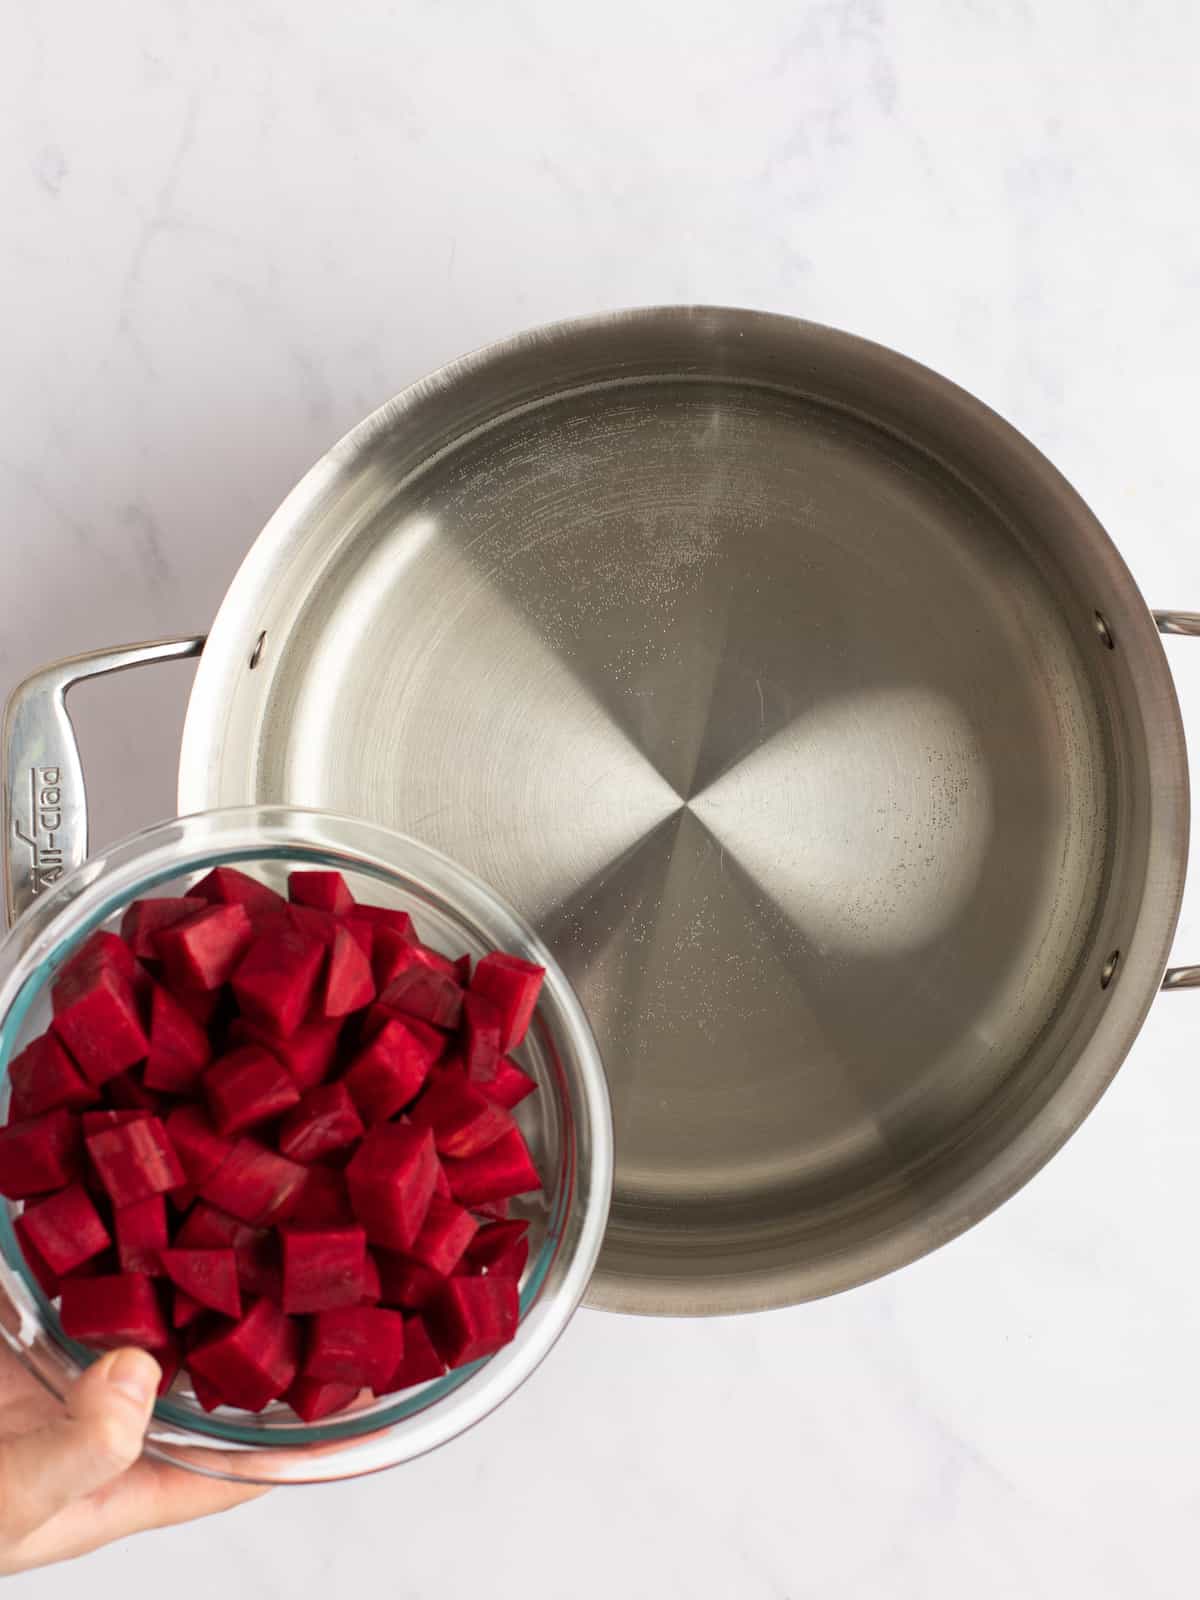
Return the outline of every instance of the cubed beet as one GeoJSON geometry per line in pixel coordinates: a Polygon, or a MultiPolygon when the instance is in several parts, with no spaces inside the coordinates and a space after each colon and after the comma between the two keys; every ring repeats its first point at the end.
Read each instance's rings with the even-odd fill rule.
{"type": "Polygon", "coordinates": [[[75,1182],[47,1198],[27,1207],[23,1215],[24,1231],[41,1257],[58,1277],[66,1276],[82,1263],[104,1251],[111,1242],[109,1233],[82,1183],[75,1182]]]}
{"type": "Polygon", "coordinates": [[[471,983],[471,991],[489,1001],[497,1008],[501,1017],[501,1051],[506,1052],[516,1047],[524,1040],[537,1003],[545,975],[545,969],[515,956],[494,952],[483,958],[477,965],[471,983]]]}
{"type": "Polygon", "coordinates": [[[363,1298],[366,1250],[366,1234],[360,1226],[295,1227],[290,1225],[281,1231],[283,1273],[282,1288],[283,1310],[297,1314],[324,1311],[359,1304],[363,1298]]]}
{"type": "Polygon", "coordinates": [[[260,1299],[235,1326],[191,1350],[187,1365],[194,1379],[199,1376],[224,1403],[257,1413],[287,1390],[296,1375],[300,1339],[295,1324],[268,1299],[260,1299]]]}
{"type": "Polygon", "coordinates": [[[98,1175],[115,1206],[120,1207],[185,1183],[186,1174],[159,1118],[152,1116],[139,1116],[133,1120],[86,1135],[86,1148],[98,1175]]]}
{"type": "Polygon", "coordinates": [[[12,1098],[12,1115],[17,1119],[29,1118],[60,1107],[77,1110],[99,1102],[101,1092],[80,1073],[58,1036],[51,1031],[36,1038],[12,1060],[9,1069],[12,1098]]]}
{"type": "Polygon", "coordinates": [[[459,1160],[446,1157],[444,1164],[453,1197],[462,1205],[473,1208],[477,1203],[502,1199],[540,1189],[541,1180],[520,1132],[514,1125],[509,1133],[476,1155],[459,1160]]]}
{"type": "Polygon", "coordinates": [[[439,1155],[461,1159],[477,1155],[512,1131],[515,1125],[509,1113],[474,1087],[461,1074],[442,1072],[433,1078],[409,1114],[412,1125],[431,1129],[439,1155]]]}
{"type": "Polygon", "coordinates": [[[316,1313],[310,1321],[307,1352],[303,1366],[304,1377],[368,1387],[378,1392],[383,1391],[404,1357],[404,1319],[399,1313],[371,1307],[358,1306],[316,1313]]]}
{"type": "Polygon", "coordinates": [[[241,1318],[242,1310],[236,1255],[233,1248],[192,1249],[188,1248],[172,1248],[161,1251],[162,1268],[173,1283],[199,1305],[235,1319],[241,1318]]]}
{"type": "Polygon", "coordinates": [[[212,1053],[207,1030],[163,987],[155,985],[151,997],[148,1055],[142,1081],[148,1089],[183,1095],[189,1091],[211,1060],[212,1053]]]}
{"type": "Polygon", "coordinates": [[[490,1355],[511,1341],[516,1332],[519,1316],[519,1299],[516,1281],[512,1277],[451,1277],[425,1315],[430,1334],[438,1353],[452,1370],[490,1355]]]}
{"type": "Polygon", "coordinates": [[[299,1103],[301,1091],[273,1054],[259,1046],[250,1045],[238,1048],[222,1058],[204,1074],[203,1086],[218,1134],[228,1137],[279,1116],[299,1103]]]}
{"type": "Polygon", "coordinates": [[[355,901],[341,873],[330,870],[294,870],[288,875],[288,895],[293,903],[313,907],[341,917],[355,908],[355,901]]]}
{"type": "Polygon", "coordinates": [[[247,1018],[286,1037],[298,1028],[308,1011],[325,956],[324,946],[316,937],[293,928],[283,928],[266,935],[256,936],[239,963],[232,981],[233,991],[242,1012],[247,1018]]]}
{"type": "Polygon", "coordinates": [[[119,1264],[123,1273],[135,1272],[153,1276],[162,1273],[160,1255],[168,1240],[166,1204],[163,1194],[154,1194],[114,1210],[114,1226],[119,1264]]]}
{"type": "Polygon", "coordinates": [[[351,1062],[343,1080],[364,1122],[369,1125],[385,1121],[401,1110],[415,1098],[428,1076],[435,1054],[413,1029],[400,1020],[389,1018],[351,1062]]]}
{"type": "Polygon", "coordinates": [[[320,1085],[309,1091],[284,1120],[279,1131],[278,1147],[281,1154],[292,1160],[307,1164],[356,1144],[363,1134],[363,1124],[345,1082],[320,1085]]]}
{"type": "Polygon", "coordinates": [[[62,1285],[60,1320],[65,1334],[84,1343],[104,1349],[135,1345],[153,1351],[169,1344],[169,1335],[152,1278],[136,1273],[68,1278],[62,1285]]]}
{"type": "Polygon", "coordinates": [[[432,1133],[399,1124],[382,1124],[369,1131],[346,1170],[351,1202],[372,1243],[405,1251],[417,1235],[424,1220],[436,1182],[437,1160],[432,1133]]]}
{"type": "Polygon", "coordinates": [[[0,1127],[0,1193],[11,1199],[24,1199],[64,1187],[80,1171],[80,1126],[78,1118],[70,1111],[61,1108],[0,1127]]]}

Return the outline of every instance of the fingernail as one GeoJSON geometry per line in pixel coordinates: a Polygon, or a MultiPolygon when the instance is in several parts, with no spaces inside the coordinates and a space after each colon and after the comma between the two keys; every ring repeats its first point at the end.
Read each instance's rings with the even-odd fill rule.
{"type": "Polygon", "coordinates": [[[131,1349],[118,1352],[112,1360],[106,1375],[106,1382],[123,1393],[140,1406],[146,1406],[154,1398],[161,1375],[161,1370],[153,1357],[143,1351],[131,1349]]]}

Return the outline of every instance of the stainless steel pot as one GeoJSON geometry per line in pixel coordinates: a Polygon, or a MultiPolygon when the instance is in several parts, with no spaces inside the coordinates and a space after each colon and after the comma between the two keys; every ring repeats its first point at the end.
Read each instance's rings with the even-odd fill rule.
{"type": "MultiPolygon", "coordinates": [[[[620,1310],[697,1313],[765,1308],[837,1291],[902,1265],[972,1225],[1024,1183],[1080,1124],[1122,1062],[1165,976],[1187,864],[1188,796],[1184,734],[1159,631],[1200,634],[1198,616],[1149,612],[1111,542],[1073,490],[1025,439],[954,385],[892,352],[825,328],[743,311],[681,308],[630,312],[541,329],[458,362],[404,392],[338,443],[291,494],[247,556],[207,640],[189,710],[179,770],[181,810],[282,801],[364,816],[432,843],[493,884],[540,927],[584,998],[607,1062],[619,1144],[614,1208],[591,1303],[620,1310]]],[[[130,663],[126,653],[68,665],[48,682],[52,708],[70,676],[130,663]]],[[[13,773],[15,816],[29,781],[29,759],[13,773]]],[[[1168,986],[1200,984],[1200,967],[1166,973],[1168,986]]],[[[34,785],[34,818],[20,831],[45,850],[34,785]]],[[[175,640],[148,655],[199,647],[175,640]]]]}

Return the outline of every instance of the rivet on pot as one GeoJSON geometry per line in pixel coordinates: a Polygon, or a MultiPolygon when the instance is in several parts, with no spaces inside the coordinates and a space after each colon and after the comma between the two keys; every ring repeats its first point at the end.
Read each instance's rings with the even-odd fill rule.
{"type": "Polygon", "coordinates": [[[1101,975],[1101,986],[1103,990],[1107,990],[1115,977],[1121,958],[1121,953],[1118,948],[1112,952],[1104,964],[1101,975]]]}
{"type": "Polygon", "coordinates": [[[1094,614],[1094,625],[1099,636],[1104,645],[1110,650],[1115,649],[1115,640],[1107,621],[1103,614],[1097,610],[1094,614]]]}
{"type": "Polygon", "coordinates": [[[266,637],[266,631],[264,630],[259,634],[249,659],[249,669],[254,670],[259,663],[265,645],[266,637]]]}

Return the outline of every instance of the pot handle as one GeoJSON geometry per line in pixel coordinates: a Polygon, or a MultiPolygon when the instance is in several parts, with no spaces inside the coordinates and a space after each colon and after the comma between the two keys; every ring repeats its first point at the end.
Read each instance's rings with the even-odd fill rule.
{"type": "Polygon", "coordinates": [[[32,674],[11,693],[5,706],[0,761],[3,832],[0,853],[7,920],[10,925],[37,895],[86,859],[88,841],[85,788],[78,745],[66,701],[67,691],[78,681],[154,662],[199,656],[206,640],[190,635],[77,655],[53,663],[32,674]]]}
{"type": "MultiPolygon", "coordinates": [[[[1160,632],[1165,635],[1200,638],[1200,613],[1176,611],[1154,611],[1154,618],[1160,632]]],[[[1200,988],[1200,966],[1186,966],[1168,969],[1163,979],[1163,988],[1169,990],[1200,988]]]]}

